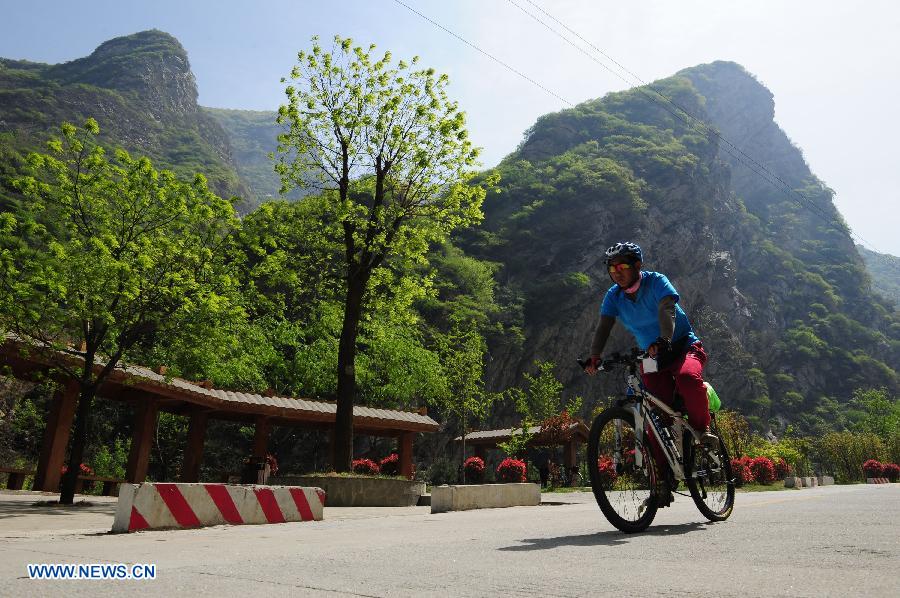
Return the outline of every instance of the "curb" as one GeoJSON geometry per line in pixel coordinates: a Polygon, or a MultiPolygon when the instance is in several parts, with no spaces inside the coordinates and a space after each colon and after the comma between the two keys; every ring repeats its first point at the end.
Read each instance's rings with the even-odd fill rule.
{"type": "Polygon", "coordinates": [[[121,484],[112,532],[119,533],[155,529],[193,528],[217,525],[259,524],[322,520],[326,494],[319,488],[272,486],[243,486],[220,484],[170,483],[121,484]]]}
{"type": "Polygon", "coordinates": [[[433,487],[431,491],[431,513],[488,508],[499,508],[517,506],[538,506],[541,502],[540,485],[532,483],[505,483],[507,484],[455,485],[433,487]]]}
{"type": "Polygon", "coordinates": [[[890,483],[890,482],[889,478],[878,477],[876,478],[867,478],[866,481],[867,484],[886,484],[890,483]]]}

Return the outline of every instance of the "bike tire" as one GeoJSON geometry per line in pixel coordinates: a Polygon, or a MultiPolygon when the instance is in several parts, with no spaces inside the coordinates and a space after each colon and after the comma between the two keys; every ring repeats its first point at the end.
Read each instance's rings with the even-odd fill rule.
{"type": "Polygon", "coordinates": [[[609,435],[615,433],[616,423],[620,422],[627,454],[627,430],[631,430],[632,438],[635,425],[633,412],[620,407],[614,407],[605,410],[596,417],[592,425],[588,444],[587,461],[592,490],[602,513],[613,526],[626,533],[642,532],[651,524],[658,509],[658,498],[656,490],[657,473],[656,466],[646,442],[642,448],[644,468],[636,469],[633,462],[629,465],[626,458],[619,459],[617,463],[613,458],[615,440],[610,441],[609,435]],[[605,468],[601,471],[601,459],[610,459],[605,464],[605,468]],[[615,470],[615,475],[611,474],[610,466],[615,470]]]}
{"type": "Polygon", "coordinates": [[[722,467],[715,467],[715,463],[709,457],[708,453],[698,446],[692,443],[688,461],[690,465],[690,471],[686,481],[692,498],[699,511],[708,519],[715,522],[726,520],[733,513],[735,496],[735,482],[727,450],[722,441],[713,417],[711,424],[711,428],[714,434],[720,438],[719,446],[714,452],[722,467]],[[693,477],[695,471],[710,472],[701,478],[693,477]]]}

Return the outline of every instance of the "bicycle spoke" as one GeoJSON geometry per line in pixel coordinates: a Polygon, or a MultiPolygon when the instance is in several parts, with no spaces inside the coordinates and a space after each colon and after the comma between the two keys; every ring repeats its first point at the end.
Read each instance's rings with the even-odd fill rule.
{"type": "Polygon", "coordinates": [[[655,497],[653,493],[655,475],[646,447],[637,445],[633,425],[623,419],[616,418],[606,421],[600,431],[595,454],[589,456],[589,461],[596,469],[593,477],[596,481],[595,490],[598,500],[606,503],[613,518],[620,518],[624,523],[635,525],[645,516],[650,508],[655,512],[655,497]],[[641,451],[643,466],[637,467],[635,457],[636,451],[641,451]]]}

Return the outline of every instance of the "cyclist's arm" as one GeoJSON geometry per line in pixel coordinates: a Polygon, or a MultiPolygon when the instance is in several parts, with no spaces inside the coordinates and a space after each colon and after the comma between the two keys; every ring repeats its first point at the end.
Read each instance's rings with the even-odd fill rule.
{"type": "Polygon", "coordinates": [[[660,337],[667,339],[671,341],[674,333],[675,325],[676,304],[677,300],[672,294],[664,297],[659,301],[658,308],[658,315],[660,330],[660,337]]]}
{"type": "Polygon", "coordinates": [[[595,332],[591,346],[591,356],[601,356],[612,329],[616,321],[615,317],[607,315],[601,315],[599,324],[595,332]]]}

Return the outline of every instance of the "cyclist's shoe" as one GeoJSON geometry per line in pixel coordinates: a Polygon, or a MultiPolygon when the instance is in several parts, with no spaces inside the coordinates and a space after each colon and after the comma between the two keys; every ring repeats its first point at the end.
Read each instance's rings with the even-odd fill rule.
{"type": "Polygon", "coordinates": [[[719,438],[711,432],[710,428],[708,426],[704,431],[701,437],[700,441],[703,446],[709,450],[713,451],[719,448],[719,438]]]}
{"type": "Polygon", "coordinates": [[[674,486],[674,480],[669,472],[664,480],[660,480],[656,488],[657,507],[664,508],[670,506],[674,499],[672,489],[674,486]]]}
{"type": "Polygon", "coordinates": [[[673,493],[668,483],[663,482],[660,488],[657,496],[658,500],[658,508],[664,508],[670,506],[674,499],[673,493]]]}

